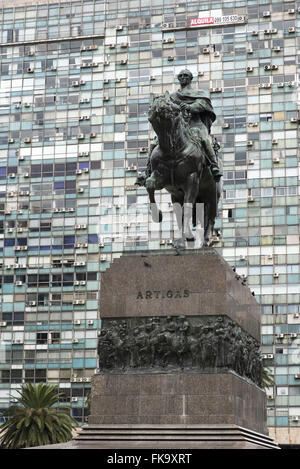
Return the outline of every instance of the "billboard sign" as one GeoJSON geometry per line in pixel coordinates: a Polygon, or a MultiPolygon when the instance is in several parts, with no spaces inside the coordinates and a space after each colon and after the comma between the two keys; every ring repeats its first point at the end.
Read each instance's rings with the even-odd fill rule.
{"type": "Polygon", "coordinates": [[[190,19],[190,22],[189,27],[201,27],[216,26],[220,26],[238,24],[242,24],[246,23],[246,17],[243,15],[228,15],[226,16],[218,16],[202,17],[194,18],[190,19]]]}

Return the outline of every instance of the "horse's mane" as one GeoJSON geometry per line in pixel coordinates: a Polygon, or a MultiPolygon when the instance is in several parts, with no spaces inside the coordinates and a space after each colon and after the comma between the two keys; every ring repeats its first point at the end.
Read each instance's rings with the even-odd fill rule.
{"type": "MultiPolygon", "coordinates": [[[[159,114],[159,110],[162,106],[165,107],[177,107],[178,111],[180,109],[179,105],[171,100],[169,96],[163,95],[160,96],[156,97],[156,98],[151,105],[150,110],[159,114]],[[167,105],[170,104],[169,106],[167,105]]],[[[197,146],[200,150],[201,146],[199,135],[196,128],[195,129],[191,129],[188,123],[184,118],[182,112],[180,112],[181,125],[183,126],[193,144],[197,146]]]]}

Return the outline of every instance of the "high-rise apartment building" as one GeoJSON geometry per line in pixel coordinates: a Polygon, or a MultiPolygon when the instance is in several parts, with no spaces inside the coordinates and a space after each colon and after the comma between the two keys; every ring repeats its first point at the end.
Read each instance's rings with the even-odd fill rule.
{"type": "Polygon", "coordinates": [[[167,192],[156,195],[166,214],[159,228],[150,220],[145,189],[134,186],[138,170],[145,169],[150,141],[147,114],[151,95],[176,90],[175,75],[186,66],[194,74],[193,86],[209,90],[217,118],[211,130],[220,143],[224,175],[215,247],[248,283],[262,307],[262,351],[265,363],[274,375],[274,385],[268,388],[268,426],[279,442],[300,444],[300,348],[299,223],[299,84],[300,2],[277,0],[204,1],[164,0],[90,0],[54,1],[17,0],[0,4],[0,253],[1,257],[0,360],[0,408],[5,409],[22,383],[43,381],[59,385],[79,422],[84,422],[84,407],[91,377],[97,368],[97,340],[99,328],[99,295],[102,273],[113,259],[128,250],[169,249],[173,233],[172,210],[167,192]]]}

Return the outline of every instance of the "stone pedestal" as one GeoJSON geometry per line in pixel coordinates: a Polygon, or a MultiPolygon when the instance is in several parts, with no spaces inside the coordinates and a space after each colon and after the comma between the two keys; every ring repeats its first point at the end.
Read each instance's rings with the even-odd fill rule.
{"type": "Polygon", "coordinates": [[[99,343],[99,360],[101,372],[93,378],[92,385],[91,414],[87,425],[77,437],[76,444],[82,447],[141,449],[148,448],[276,448],[272,439],[267,436],[265,394],[260,387],[256,349],[260,341],[260,308],[247,286],[243,285],[230,266],[212,248],[194,251],[184,251],[179,255],[175,250],[127,254],[116,260],[102,277],[101,290],[101,309],[102,331],[99,343]]]}

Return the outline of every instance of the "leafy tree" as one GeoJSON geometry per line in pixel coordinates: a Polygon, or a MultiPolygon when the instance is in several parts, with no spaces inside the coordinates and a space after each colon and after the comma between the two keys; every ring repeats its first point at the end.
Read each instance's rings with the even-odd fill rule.
{"type": "Polygon", "coordinates": [[[62,393],[57,392],[56,387],[42,383],[35,385],[28,383],[19,391],[20,397],[17,398],[18,403],[9,407],[5,413],[8,418],[0,427],[0,442],[2,448],[13,449],[66,442],[72,439],[72,427],[78,424],[70,415],[68,408],[56,406],[62,393]]]}

